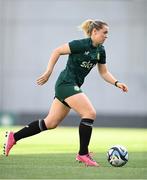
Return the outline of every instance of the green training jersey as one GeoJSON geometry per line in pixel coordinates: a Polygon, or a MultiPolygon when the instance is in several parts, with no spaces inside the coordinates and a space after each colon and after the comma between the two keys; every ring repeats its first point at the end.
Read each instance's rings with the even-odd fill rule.
{"type": "Polygon", "coordinates": [[[105,50],[103,45],[99,45],[98,47],[94,47],[92,44],[92,42],[91,38],[84,38],[86,39],[74,40],[68,43],[71,51],[71,54],[69,54],[68,59],[66,66],[66,67],[61,73],[59,76],[57,83],[58,84],[62,84],[62,83],[78,85],[80,87],[83,83],[85,78],[94,66],[98,63],[104,64],[106,63],[106,59],[105,50]]]}

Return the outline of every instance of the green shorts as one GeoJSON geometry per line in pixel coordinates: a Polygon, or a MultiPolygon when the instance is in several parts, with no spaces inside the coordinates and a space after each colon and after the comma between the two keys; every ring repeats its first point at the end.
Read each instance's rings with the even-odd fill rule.
{"type": "Polygon", "coordinates": [[[55,97],[59,100],[64,104],[67,105],[64,100],[69,97],[76,94],[80,93],[83,91],[76,85],[71,84],[67,84],[61,83],[63,84],[57,85],[55,87],[55,97]]]}

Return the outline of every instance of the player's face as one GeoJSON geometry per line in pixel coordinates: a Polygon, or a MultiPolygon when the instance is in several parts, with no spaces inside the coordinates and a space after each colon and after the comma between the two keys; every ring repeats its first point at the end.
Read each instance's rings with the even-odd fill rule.
{"type": "Polygon", "coordinates": [[[94,45],[95,44],[103,44],[106,39],[108,36],[108,30],[109,30],[108,26],[103,26],[103,28],[99,30],[94,29],[93,34],[94,45]]]}

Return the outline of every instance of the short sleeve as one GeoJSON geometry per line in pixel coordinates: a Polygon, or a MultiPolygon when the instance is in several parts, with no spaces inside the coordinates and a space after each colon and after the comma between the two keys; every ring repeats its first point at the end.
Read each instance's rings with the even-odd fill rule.
{"type": "Polygon", "coordinates": [[[100,52],[100,58],[98,62],[98,63],[102,64],[106,64],[106,53],[104,48],[103,46],[100,52]]]}
{"type": "Polygon", "coordinates": [[[77,54],[84,51],[85,50],[84,43],[80,40],[74,40],[70,42],[69,41],[69,45],[71,52],[71,53],[76,54],[77,54]]]}

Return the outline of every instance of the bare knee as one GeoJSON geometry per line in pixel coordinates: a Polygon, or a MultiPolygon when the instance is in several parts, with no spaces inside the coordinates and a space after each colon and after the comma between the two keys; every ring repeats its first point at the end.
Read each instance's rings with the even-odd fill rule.
{"type": "Polygon", "coordinates": [[[81,118],[87,118],[95,120],[96,118],[96,111],[97,110],[93,109],[91,110],[90,110],[86,112],[82,115],[81,114],[81,118]]]}

